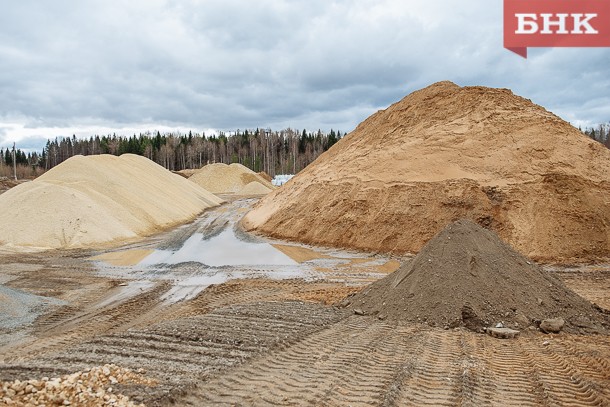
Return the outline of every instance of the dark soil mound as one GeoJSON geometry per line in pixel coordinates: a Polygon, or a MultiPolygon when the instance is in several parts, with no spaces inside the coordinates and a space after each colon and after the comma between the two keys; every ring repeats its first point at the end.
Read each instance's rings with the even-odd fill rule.
{"type": "Polygon", "coordinates": [[[387,277],[370,285],[350,299],[350,307],[365,313],[396,321],[424,322],[433,326],[448,327],[465,326],[478,332],[484,327],[502,323],[506,326],[521,329],[547,318],[562,317],[566,322],[565,330],[571,332],[609,332],[610,319],[601,309],[570,290],[560,281],[514,250],[494,233],[468,220],[460,220],[451,224],[429,241],[415,258],[387,277]]]}

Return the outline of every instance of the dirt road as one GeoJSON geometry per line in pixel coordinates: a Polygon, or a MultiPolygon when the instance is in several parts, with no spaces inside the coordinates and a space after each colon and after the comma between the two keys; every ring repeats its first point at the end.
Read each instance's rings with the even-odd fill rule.
{"type": "MultiPolygon", "coordinates": [[[[442,330],[420,325],[394,325],[368,317],[357,316],[332,306],[350,293],[396,269],[397,261],[387,257],[295,245],[288,242],[270,242],[241,232],[236,223],[254,202],[250,200],[236,200],[204,214],[196,222],[138,243],[108,252],[59,252],[25,255],[2,254],[0,272],[0,304],[5,304],[0,321],[0,380],[51,377],[109,363],[132,369],[144,368],[147,376],[156,380],[158,385],[118,385],[113,389],[149,406],[182,405],[385,405],[610,405],[610,337],[524,332],[517,340],[500,340],[462,330],[442,330]],[[202,245],[219,248],[207,251],[202,245]]],[[[610,308],[610,266],[599,265],[584,267],[547,267],[574,290],[605,308],[610,308]]]]}

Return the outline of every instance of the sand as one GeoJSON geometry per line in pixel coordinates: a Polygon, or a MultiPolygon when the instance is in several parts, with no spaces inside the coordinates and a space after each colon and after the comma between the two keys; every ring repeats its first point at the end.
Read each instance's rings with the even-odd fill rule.
{"type": "Polygon", "coordinates": [[[195,183],[213,193],[220,194],[237,194],[251,182],[256,182],[271,190],[276,189],[273,185],[263,177],[244,166],[236,163],[229,165],[221,163],[215,163],[206,165],[192,175],[189,180],[195,183]]]}
{"type": "Polygon", "coordinates": [[[378,315],[383,319],[398,321],[423,322],[434,326],[447,327],[465,326],[475,330],[493,326],[499,323],[511,328],[522,329],[548,318],[563,318],[566,322],[566,330],[570,332],[607,332],[610,328],[610,316],[603,314],[600,309],[567,288],[563,283],[503,242],[494,232],[487,230],[468,220],[460,220],[448,226],[431,240],[414,259],[405,263],[395,272],[369,286],[351,298],[350,307],[363,310],[366,314],[378,315]]]}
{"type": "Polygon", "coordinates": [[[252,181],[245,186],[236,193],[239,195],[244,195],[248,196],[255,195],[265,195],[273,191],[271,189],[257,181],[252,181]]]}
{"type": "Polygon", "coordinates": [[[102,261],[108,264],[115,266],[131,266],[136,265],[144,259],[155,252],[151,249],[130,249],[132,250],[118,251],[113,251],[104,253],[96,256],[93,256],[89,259],[96,261],[102,261]]]}
{"type": "Polygon", "coordinates": [[[313,260],[322,259],[329,259],[333,257],[306,247],[296,246],[277,244],[272,244],[273,247],[281,251],[288,256],[297,262],[301,263],[313,260]]]}
{"type": "Polygon", "coordinates": [[[172,172],[181,176],[188,179],[198,171],[197,169],[183,169],[185,170],[173,171],[172,172]]]}
{"type": "Polygon", "coordinates": [[[0,177],[0,194],[18,185],[23,182],[27,182],[28,181],[19,180],[21,181],[16,181],[13,179],[5,177],[0,177]]]}
{"type": "Polygon", "coordinates": [[[273,178],[268,174],[264,171],[259,171],[261,172],[256,173],[264,179],[268,181],[268,182],[272,182],[273,178]]]}
{"type": "Polygon", "coordinates": [[[147,159],[136,155],[126,154],[119,157],[109,155],[91,156],[76,156],[47,172],[35,180],[15,187],[0,196],[0,243],[7,248],[40,250],[62,248],[90,248],[143,237],[190,220],[207,208],[219,205],[223,201],[209,192],[147,159]]]}
{"type": "Polygon", "coordinates": [[[425,243],[449,223],[461,218],[470,219],[493,230],[523,254],[540,261],[579,261],[610,257],[610,150],[585,136],[580,131],[542,107],[507,90],[481,87],[460,87],[450,82],[441,82],[411,94],[387,109],[375,113],[283,187],[266,196],[244,219],[243,227],[276,237],[314,244],[402,254],[419,252],[425,243]]]}

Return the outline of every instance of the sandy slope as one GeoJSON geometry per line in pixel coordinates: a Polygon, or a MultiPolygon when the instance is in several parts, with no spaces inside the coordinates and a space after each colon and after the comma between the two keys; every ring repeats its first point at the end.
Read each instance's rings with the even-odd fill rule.
{"type": "Polygon", "coordinates": [[[248,196],[251,195],[265,195],[273,191],[271,189],[257,181],[252,181],[238,191],[237,195],[244,195],[248,196]]]}
{"type": "Polygon", "coordinates": [[[492,229],[519,251],[538,260],[589,259],[610,254],[610,150],[586,137],[568,123],[541,107],[507,90],[481,87],[460,87],[450,82],[441,82],[411,94],[387,109],[375,113],[282,188],[264,198],[244,220],[244,226],[270,235],[312,243],[400,253],[419,251],[428,240],[449,223],[460,218],[468,218],[492,229]]]}
{"type": "Polygon", "coordinates": [[[251,182],[257,182],[271,190],[276,188],[271,183],[262,176],[242,165],[237,163],[229,165],[221,163],[209,164],[196,171],[189,179],[212,193],[238,193],[251,182]]]}
{"type": "Polygon", "coordinates": [[[14,188],[0,196],[0,241],[7,247],[41,249],[94,247],[101,244],[144,236],[191,219],[205,209],[220,204],[223,200],[178,175],[173,174],[148,159],[134,155],[127,154],[119,157],[109,155],[93,156],[76,156],[49,171],[34,181],[14,188]]]}

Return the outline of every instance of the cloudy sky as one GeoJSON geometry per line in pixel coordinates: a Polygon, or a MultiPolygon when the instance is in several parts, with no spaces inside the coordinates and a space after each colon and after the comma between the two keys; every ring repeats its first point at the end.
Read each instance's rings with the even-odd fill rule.
{"type": "Polygon", "coordinates": [[[3,2],[0,19],[0,146],[6,147],[16,141],[21,148],[41,148],[48,137],[75,134],[80,137],[113,132],[127,135],[146,130],[227,130],[260,127],[352,130],[364,118],[415,90],[441,80],[451,80],[460,85],[479,85],[510,88],[516,93],[542,105],[576,125],[590,125],[610,121],[610,50],[602,48],[576,49],[531,49],[527,61],[503,48],[502,0],[259,0],[255,2],[239,0],[22,0],[3,2]]]}

